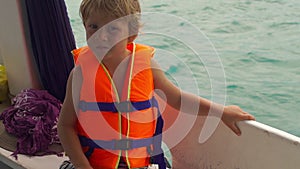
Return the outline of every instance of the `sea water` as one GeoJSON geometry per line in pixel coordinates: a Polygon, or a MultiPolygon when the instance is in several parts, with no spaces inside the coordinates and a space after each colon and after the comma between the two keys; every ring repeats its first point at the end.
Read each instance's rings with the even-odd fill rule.
{"type": "MultiPolygon", "coordinates": [[[[141,0],[142,12],[149,13],[150,18],[146,19],[143,26],[148,31],[141,31],[141,36],[137,42],[155,46],[158,52],[155,57],[169,78],[182,89],[228,105],[234,104],[239,106],[246,111],[254,115],[258,121],[298,136],[300,136],[300,19],[300,0],[229,0],[225,1],[219,0],[212,1],[208,0],[141,0]],[[206,50],[207,54],[199,54],[200,48],[206,50]],[[177,34],[167,34],[174,30],[178,30],[177,34]],[[151,33],[151,23],[155,31],[151,33]],[[147,26],[147,21],[152,22],[147,26]],[[157,15],[150,13],[154,11],[157,15]],[[205,49],[202,44],[207,45],[205,49]]],[[[70,19],[76,41],[77,47],[86,45],[84,29],[79,14],[79,8],[80,0],[66,0],[70,19]]]]}

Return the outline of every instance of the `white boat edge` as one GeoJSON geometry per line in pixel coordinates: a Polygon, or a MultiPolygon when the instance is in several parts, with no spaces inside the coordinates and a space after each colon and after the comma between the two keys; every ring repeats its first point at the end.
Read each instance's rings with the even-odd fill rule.
{"type": "Polygon", "coordinates": [[[42,169],[40,168],[47,169],[58,169],[64,160],[68,160],[68,158],[67,156],[59,157],[57,155],[37,156],[31,157],[24,155],[18,155],[18,159],[16,160],[12,155],[11,157],[12,152],[10,151],[8,151],[2,148],[0,148],[0,163],[7,165],[4,167],[9,166],[6,168],[0,168],[3,169],[42,169]]]}
{"type": "Polygon", "coordinates": [[[198,140],[201,129],[204,119],[199,116],[194,126],[186,137],[177,145],[171,149],[174,166],[178,166],[175,168],[212,169],[262,169],[295,169],[300,167],[300,138],[291,134],[256,121],[247,121],[239,122],[238,124],[242,132],[242,136],[237,136],[227,127],[221,122],[211,137],[205,142],[201,144],[198,140]]]}
{"type": "Polygon", "coordinates": [[[282,130],[280,130],[276,128],[270,126],[256,121],[245,121],[243,122],[239,122],[239,126],[242,128],[245,127],[251,127],[251,128],[259,130],[264,132],[271,137],[273,136],[273,137],[277,138],[281,138],[287,141],[296,145],[300,145],[300,138],[296,136],[282,130]]]}

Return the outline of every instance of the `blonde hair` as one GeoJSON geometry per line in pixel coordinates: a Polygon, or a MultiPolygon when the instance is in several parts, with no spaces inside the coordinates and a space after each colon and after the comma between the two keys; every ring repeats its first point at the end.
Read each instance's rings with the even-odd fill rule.
{"type": "Polygon", "coordinates": [[[137,34],[140,26],[140,16],[141,10],[140,5],[138,0],[82,0],[80,7],[80,15],[84,24],[90,15],[94,13],[98,13],[100,12],[108,16],[115,17],[116,19],[130,15],[131,20],[130,18],[129,26],[131,34],[137,34]]]}

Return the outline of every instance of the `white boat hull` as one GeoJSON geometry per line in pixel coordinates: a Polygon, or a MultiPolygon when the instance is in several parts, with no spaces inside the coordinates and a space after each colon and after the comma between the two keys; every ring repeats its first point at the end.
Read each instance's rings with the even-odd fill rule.
{"type": "Polygon", "coordinates": [[[198,118],[194,126],[188,135],[178,145],[171,149],[173,157],[174,168],[179,169],[187,168],[196,169],[295,169],[300,168],[300,138],[258,122],[252,121],[240,122],[239,125],[242,131],[242,136],[237,136],[221,122],[215,132],[205,143],[201,144],[198,141],[201,128],[204,120],[200,118],[198,118]]]}

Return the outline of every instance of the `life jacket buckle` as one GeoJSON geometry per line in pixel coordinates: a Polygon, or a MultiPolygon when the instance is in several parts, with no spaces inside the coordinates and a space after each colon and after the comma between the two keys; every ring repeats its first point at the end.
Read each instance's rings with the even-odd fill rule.
{"type": "Polygon", "coordinates": [[[115,103],[115,106],[118,112],[133,112],[134,110],[134,108],[131,102],[129,101],[121,101],[123,102],[115,103]]]}
{"type": "Polygon", "coordinates": [[[128,150],[132,149],[132,140],[130,139],[122,139],[118,140],[114,140],[114,149],[117,150],[128,150]]]}

